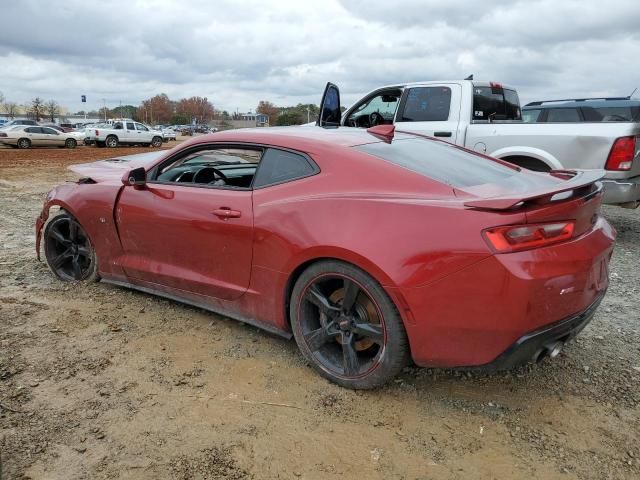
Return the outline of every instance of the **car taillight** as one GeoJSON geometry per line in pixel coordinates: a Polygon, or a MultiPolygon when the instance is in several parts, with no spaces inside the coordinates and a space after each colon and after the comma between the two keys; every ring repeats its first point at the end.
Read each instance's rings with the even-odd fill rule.
{"type": "Polygon", "coordinates": [[[98,136],[99,136],[99,130],[95,130],[95,135],[98,136]]]}
{"type": "Polygon", "coordinates": [[[631,169],[635,154],[636,144],[636,136],[629,136],[627,137],[619,137],[614,143],[609,154],[605,167],[605,169],[610,170],[626,171],[631,169]]]}
{"type": "Polygon", "coordinates": [[[488,229],[483,232],[489,246],[497,253],[505,253],[544,247],[553,244],[568,240],[572,238],[575,225],[575,221],[558,222],[541,224],[501,226],[488,229]]]}

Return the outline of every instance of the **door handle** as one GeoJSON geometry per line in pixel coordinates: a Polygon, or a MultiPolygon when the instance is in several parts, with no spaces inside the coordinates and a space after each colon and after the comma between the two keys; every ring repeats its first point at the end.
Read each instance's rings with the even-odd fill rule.
{"type": "Polygon", "coordinates": [[[237,210],[233,210],[227,207],[221,207],[211,212],[215,215],[219,217],[224,219],[229,218],[237,218],[241,217],[241,212],[237,210]]]}
{"type": "Polygon", "coordinates": [[[435,137],[450,137],[452,136],[452,132],[448,131],[438,131],[434,132],[434,134],[435,137]]]}

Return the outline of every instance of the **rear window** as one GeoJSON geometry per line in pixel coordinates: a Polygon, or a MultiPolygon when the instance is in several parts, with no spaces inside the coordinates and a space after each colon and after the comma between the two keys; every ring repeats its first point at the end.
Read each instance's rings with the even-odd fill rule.
{"type": "Polygon", "coordinates": [[[582,110],[586,121],[593,122],[640,122],[640,106],[603,107],[592,107],[583,107],[582,110]]]}
{"type": "Polygon", "coordinates": [[[425,139],[413,138],[411,139],[395,140],[390,144],[383,142],[361,145],[354,148],[405,168],[422,175],[451,186],[460,188],[492,183],[498,183],[516,174],[517,170],[478,155],[457,148],[444,142],[437,142],[425,139]]]}
{"type": "Polygon", "coordinates": [[[486,86],[474,86],[473,90],[474,94],[473,117],[474,120],[521,120],[520,104],[517,92],[513,90],[486,86]]]}

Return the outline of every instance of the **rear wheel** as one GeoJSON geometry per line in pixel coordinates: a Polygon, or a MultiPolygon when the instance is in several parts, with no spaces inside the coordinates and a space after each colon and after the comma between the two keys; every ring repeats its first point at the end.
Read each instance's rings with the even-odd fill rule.
{"type": "Polygon", "coordinates": [[[111,135],[106,138],[105,143],[106,147],[111,148],[116,148],[118,145],[118,139],[116,136],[112,135],[111,135]]]}
{"type": "Polygon", "coordinates": [[[152,138],[151,146],[155,148],[159,148],[162,145],[163,141],[161,137],[157,137],[157,136],[152,138]]]}
{"type": "Polygon", "coordinates": [[[76,140],[72,138],[70,138],[65,141],[65,147],[71,149],[76,148],[77,144],[76,140]]]}
{"type": "Polygon", "coordinates": [[[297,343],[302,354],[321,375],[342,386],[357,389],[368,389],[378,387],[395,377],[410,359],[406,333],[397,309],[380,284],[368,274],[353,265],[337,261],[321,261],[304,271],[294,286],[290,306],[291,326],[297,343]]]}
{"type": "Polygon", "coordinates": [[[17,147],[21,149],[27,149],[31,147],[31,142],[29,139],[25,138],[20,138],[17,143],[17,147]]]}
{"type": "Polygon", "coordinates": [[[47,263],[50,269],[61,281],[97,281],[97,260],[94,248],[87,234],[75,218],[65,212],[60,212],[59,214],[51,218],[45,228],[43,235],[44,252],[47,263]]]}

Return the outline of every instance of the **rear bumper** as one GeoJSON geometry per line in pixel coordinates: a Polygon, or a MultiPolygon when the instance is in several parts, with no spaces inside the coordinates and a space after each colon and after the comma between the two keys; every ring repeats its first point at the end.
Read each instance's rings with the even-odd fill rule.
{"type": "Polygon", "coordinates": [[[601,180],[604,188],[604,194],[603,203],[610,204],[622,204],[636,202],[640,201],[640,176],[627,179],[605,179],[601,180]]]}
{"type": "MultiPolygon", "coordinates": [[[[433,367],[464,367],[481,366],[497,362],[498,358],[533,332],[545,331],[554,325],[582,314],[603,295],[608,285],[608,266],[615,242],[615,229],[601,216],[591,231],[571,241],[543,248],[508,254],[494,255],[439,280],[415,288],[399,288],[399,293],[406,304],[409,316],[405,321],[413,360],[418,366],[433,367]]],[[[521,355],[527,357],[529,350],[522,350],[521,355]]]]}
{"type": "Polygon", "coordinates": [[[551,345],[557,342],[564,343],[576,337],[592,319],[596,310],[604,297],[604,290],[595,301],[583,311],[577,314],[553,324],[526,334],[521,337],[491,363],[477,367],[481,371],[492,372],[511,369],[537,359],[541,353],[551,345]]]}

